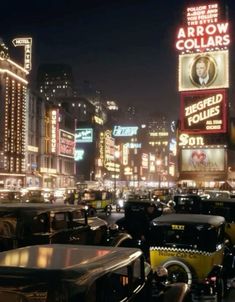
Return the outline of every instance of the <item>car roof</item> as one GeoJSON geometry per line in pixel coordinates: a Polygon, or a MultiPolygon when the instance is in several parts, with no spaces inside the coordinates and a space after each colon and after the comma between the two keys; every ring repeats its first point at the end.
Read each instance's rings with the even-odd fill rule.
{"type": "Polygon", "coordinates": [[[48,279],[53,276],[55,277],[76,279],[76,283],[89,283],[108,272],[110,272],[127,265],[142,255],[141,250],[136,248],[107,247],[82,245],[52,244],[42,245],[29,246],[0,253],[0,276],[5,278],[7,275],[14,276],[38,278],[42,281],[48,279]]]}
{"type": "Polygon", "coordinates": [[[168,215],[163,215],[158,217],[153,220],[153,224],[164,224],[162,223],[171,224],[175,223],[188,224],[207,224],[215,226],[219,226],[225,222],[225,218],[221,216],[212,215],[194,214],[166,214],[168,215]]]}
{"type": "Polygon", "coordinates": [[[75,205],[54,204],[48,203],[19,203],[13,202],[15,203],[0,204],[0,211],[11,211],[12,213],[12,210],[19,211],[17,210],[24,211],[31,211],[29,210],[35,211],[39,211],[52,210],[56,211],[61,210],[61,211],[66,210],[66,211],[71,210],[77,210],[81,208],[81,206],[75,205]]]}
{"type": "Polygon", "coordinates": [[[230,203],[235,205],[235,198],[223,198],[220,197],[216,198],[202,199],[203,204],[204,203],[216,203],[220,202],[225,203],[230,203]]]}
{"type": "Polygon", "coordinates": [[[152,204],[157,204],[155,205],[159,204],[159,202],[154,200],[146,199],[130,199],[132,200],[127,200],[125,203],[125,205],[138,204],[147,204],[145,205],[152,204]]]}

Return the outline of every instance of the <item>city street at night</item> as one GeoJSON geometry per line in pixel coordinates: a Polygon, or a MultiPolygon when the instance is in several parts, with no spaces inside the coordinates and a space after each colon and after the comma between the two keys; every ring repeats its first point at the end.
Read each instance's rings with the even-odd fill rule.
{"type": "Polygon", "coordinates": [[[149,0],[83,0],[19,1],[13,0],[1,2],[0,67],[0,302],[144,302],[235,302],[235,71],[234,67],[235,57],[235,0],[206,1],[184,0],[163,1],[149,0]]]}

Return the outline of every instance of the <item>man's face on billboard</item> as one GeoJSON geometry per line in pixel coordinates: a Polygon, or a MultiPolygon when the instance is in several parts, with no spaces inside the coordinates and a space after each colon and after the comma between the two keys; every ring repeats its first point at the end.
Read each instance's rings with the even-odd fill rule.
{"type": "Polygon", "coordinates": [[[199,62],[196,64],[196,72],[198,76],[198,77],[205,78],[207,75],[207,67],[205,63],[206,62],[201,62],[203,61],[199,62]]]}

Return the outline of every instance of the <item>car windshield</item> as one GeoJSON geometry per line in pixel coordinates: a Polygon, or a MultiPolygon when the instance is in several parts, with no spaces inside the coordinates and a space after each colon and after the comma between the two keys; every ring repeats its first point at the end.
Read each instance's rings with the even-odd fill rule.
{"type": "Polygon", "coordinates": [[[160,246],[180,248],[186,248],[211,252],[215,250],[217,245],[220,240],[219,236],[221,236],[216,228],[208,228],[207,226],[201,225],[165,225],[163,226],[158,226],[153,228],[150,233],[150,241],[152,246],[160,246]],[[210,238],[210,240],[207,239],[210,238]]]}

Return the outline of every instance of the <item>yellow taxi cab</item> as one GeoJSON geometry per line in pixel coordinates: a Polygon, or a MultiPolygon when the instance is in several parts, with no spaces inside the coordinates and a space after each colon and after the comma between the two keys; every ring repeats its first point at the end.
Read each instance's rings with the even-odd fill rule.
{"type": "Polygon", "coordinates": [[[227,255],[225,231],[225,220],[223,216],[218,216],[195,214],[171,214],[167,215],[163,215],[155,219],[151,222],[149,238],[150,250],[150,263],[153,270],[160,266],[167,268],[169,274],[168,279],[172,282],[185,282],[191,287],[194,297],[208,299],[204,301],[221,301],[227,288],[227,277],[232,269],[232,259],[231,254],[227,255]]]}

